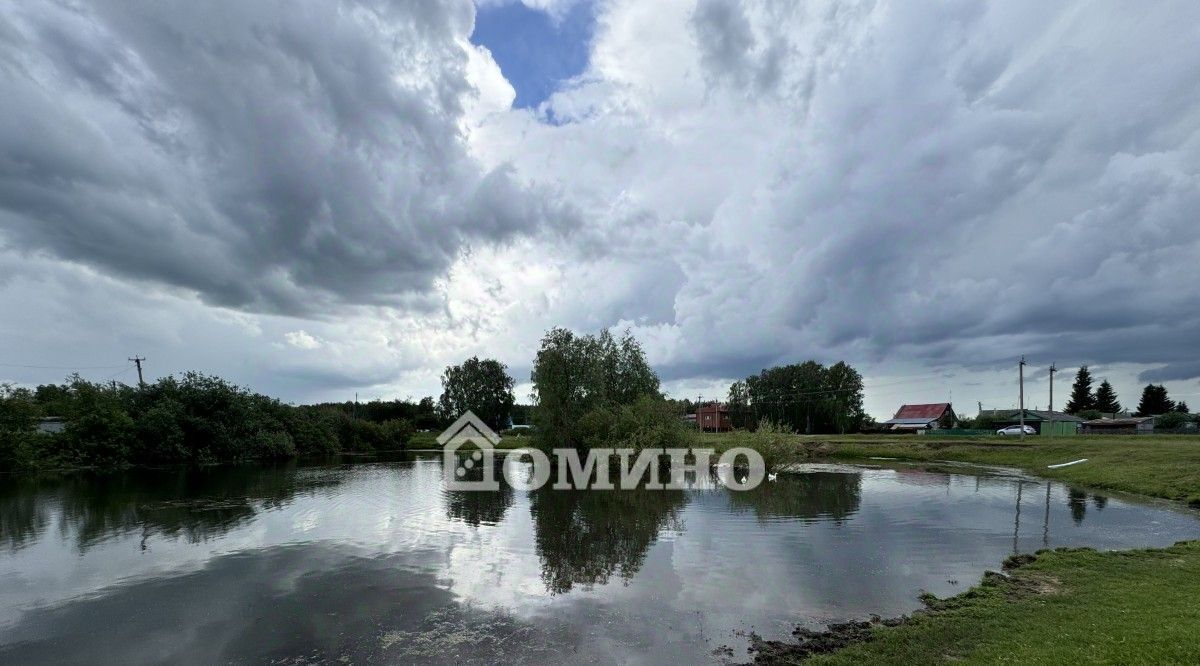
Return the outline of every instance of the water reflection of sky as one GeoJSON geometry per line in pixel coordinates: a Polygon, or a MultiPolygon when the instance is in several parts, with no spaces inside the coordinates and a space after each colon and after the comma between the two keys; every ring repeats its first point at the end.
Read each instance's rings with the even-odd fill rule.
{"type": "Polygon", "coordinates": [[[1062,486],[1002,477],[982,477],[908,468],[825,471],[790,477],[743,494],[713,488],[675,493],[567,493],[546,490],[485,495],[444,492],[438,459],[333,467],[208,473],[202,481],[174,471],[169,479],[54,483],[6,489],[0,499],[0,660],[60,661],[100,655],[102,661],[255,661],[299,655],[421,661],[599,662],[706,658],[721,644],[743,647],[734,630],[754,629],[769,636],[785,636],[794,625],[911,611],[921,589],[944,595],[963,590],[1010,553],[1057,546],[1140,547],[1200,537],[1200,524],[1192,513],[1095,496],[1062,486]]]}

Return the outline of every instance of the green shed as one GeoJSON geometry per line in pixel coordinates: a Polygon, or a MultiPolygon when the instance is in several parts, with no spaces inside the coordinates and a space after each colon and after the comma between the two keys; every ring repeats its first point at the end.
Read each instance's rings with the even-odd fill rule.
{"type": "MultiPolygon", "coordinates": [[[[1073,415],[1055,411],[1025,409],[1024,414],[1024,420],[1025,424],[1034,428],[1040,435],[1071,436],[1078,434],[1084,420],[1073,415]]],[[[995,430],[1012,425],[1018,425],[1021,421],[1021,410],[1016,408],[996,410],[981,410],[979,416],[992,420],[995,430]]]]}

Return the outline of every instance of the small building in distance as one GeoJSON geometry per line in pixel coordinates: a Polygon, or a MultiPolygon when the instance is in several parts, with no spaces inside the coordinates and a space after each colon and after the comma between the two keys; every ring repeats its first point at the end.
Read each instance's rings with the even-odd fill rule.
{"type": "Polygon", "coordinates": [[[887,430],[902,432],[912,432],[944,428],[952,428],[956,426],[958,421],[950,403],[930,403],[926,404],[903,404],[894,417],[882,424],[887,430]]]}
{"type": "Polygon", "coordinates": [[[717,402],[713,402],[697,406],[695,416],[697,425],[702,432],[727,432],[733,429],[728,406],[717,402]]]}
{"type": "Polygon", "coordinates": [[[1155,424],[1155,417],[1151,416],[1140,417],[1118,418],[1114,419],[1104,418],[1086,421],[1082,424],[1083,432],[1087,434],[1153,434],[1155,424]]]}
{"type": "Polygon", "coordinates": [[[36,432],[43,434],[56,434],[64,432],[67,423],[63,417],[45,417],[39,419],[36,425],[36,432]]]}
{"type": "MultiPolygon", "coordinates": [[[[1074,435],[1079,433],[1084,420],[1077,416],[1058,411],[1026,409],[1024,413],[1024,424],[1033,427],[1039,435],[1074,435]]],[[[1001,409],[980,410],[978,417],[992,421],[993,430],[1021,424],[1021,410],[1017,408],[1001,409]]]]}

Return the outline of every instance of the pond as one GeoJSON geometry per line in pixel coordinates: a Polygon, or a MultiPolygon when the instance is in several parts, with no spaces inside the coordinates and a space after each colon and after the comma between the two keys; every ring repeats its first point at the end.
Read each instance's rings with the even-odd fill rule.
{"type": "Polygon", "coordinates": [[[1197,514],[1171,507],[1113,498],[1014,475],[988,475],[955,468],[818,466],[739,494],[702,478],[694,489],[670,491],[522,491],[472,492],[444,490],[440,456],[412,454],[397,460],[74,475],[53,479],[0,482],[0,662],[9,663],[488,663],[693,663],[746,658],[747,632],[783,639],[797,626],[913,611],[923,589],[942,596],[965,590],[1012,552],[1062,546],[1117,548],[1161,546],[1200,536],[1197,514]]]}

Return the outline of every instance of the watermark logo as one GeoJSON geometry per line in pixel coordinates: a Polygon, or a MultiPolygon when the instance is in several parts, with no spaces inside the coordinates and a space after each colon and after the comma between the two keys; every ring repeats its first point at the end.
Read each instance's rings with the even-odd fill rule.
{"type": "MultiPolygon", "coordinates": [[[[765,462],[759,452],[746,447],[733,447],[723,452],[713,465],[715,450],[699,448],[660,448],[636,450],[631,448],[591,448],[583,460],[576,448],[558,448],[551,450],[554,460],[543,450],[531,448],[514,449],[508,452],[508,461],[528,459],[531,467],[503,464],[501,472],[508,485],[519,490],[536,490],[548,483],[554,470],[558,474],[552,488],[558,490],[610,490],[617,489],[680,490],[689,488],[688,475],[708,475],[713,469],[719,483],[734,491],[750,490],[760,485],[766,476],[765,462]],[[660,465],[665,462],[670,472],[669,481],[660,480],[660,465]]],[[[443,466],[445,487],[450,490],[493,491],[500,489],[499,481],[495,476],[495,448],[502,438],[471,412],[467,411],[436,439],[443,448],[443,466]]]]}
{"type": "Polygon", "coordinates": [[[467,411],[436,438],[443,449],[443,468],[445,472],[445,484],[448,490],[469,490],[492,491],[499,489],[499,481],[495,479],[494,450],[501,437],[471,411],[467,411]],[[468,446],[474,447],[462,455],[458,452],[468,446]],[[478,468],[480,479],[470,472],[478,468]]]}

